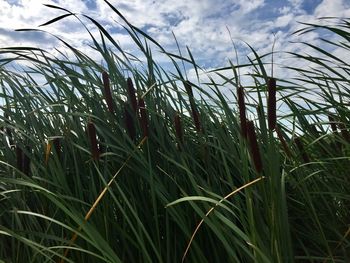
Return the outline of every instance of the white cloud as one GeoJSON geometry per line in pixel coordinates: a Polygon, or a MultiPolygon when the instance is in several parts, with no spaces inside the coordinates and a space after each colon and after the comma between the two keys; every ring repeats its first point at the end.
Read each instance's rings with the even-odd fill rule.
{"type": "Polygon", "coordinates": [[[303,0],[288,0],[288,1],[293,7],[294,8],[300,8],[301,4],[302,6],[303,0]]]}
{"type": "Polygon", "coordinates": [[[343,17],[350,17],[350,3],[349,1],[341,0],[323,0],[321,4],[315,9],[315,16],[318,17],[332,16],[343,17]]]}
{"type": "Polygon", "coordinates": [[[286,14],[282,16],[280,16],[278,17],[275,22],[275,27],[285,27],[287,26],[293,21],[294,17],[292,14],[286,14]]]}
{"type": "Polygon", "coordinates": [[[248,13],[261,7],[265,4],[265,1],[263,0],[252,0],[248,1],[244,0],[239,0],[240,6],[240,11],[244,14],[248,13]]]}
{"type": "MultiPolygon", "coordinates": [[[[133,24],[142,28],[169,51],[176,53],[177,49],[172,34],[173,30],[184,54],[186,54],[185,46],[189,47],[199,65],[208,68],[219,66],[226,66],[229,59],[234,61],[234,51],[227,28],[231,33],[233,39],[239,48],[240,62],[247,55],[252,55],[245,45],[242,40],[252,45],[260,55],[271,51],[275,33],[276,37],[275,50],[294,52],[298,51],[312,53],[312,50],[289,42],[298,39],[312,43],[318,43],[318,33],[310,33],[301,37],[289,35],[301,26],[296,21],[315,22],[315,17],[330,16],[345,16],[350,17],[350,4],[345,0],[324,0],[310,12],[304,12],[302,0],[296,0],[280,1],[280,9],[275,8],[276,1],[252,0],[219,0],[215,1],[207,0],[198,1],[192,0],[166,0],[162,1],[146,0],[112,0],[111,3],[133,24]],[[261,12],[271,12],[266,14],[261,12]]],[[[41,1],[21,0],[17,5],[4,0],[0,0],[0,39],[3,46],[20,45],[32,45],[37,44],[52,49],[58,43],[47,37],[38,38],[38,35],[11,32],[17,28],[25,28],[34,27],[64,13],[61,11],[44,7],[43,3],[54,4],[68,9],[74,12],[88,14],[108,29],[115,40],[125,49],[135,54],[140,54],[136,50],[130,37],[121,31],[121,20],[108,6],[103,0],[95,0],[95,9],[90,9],[88,1],[80,0],[51,0],[41,1]]],[[[74,18],[66,18],[61,21],[43,28],[51,33],[59,35],[72,45],[90,54],[100,62],[101,58],[94,53],[90,53],[87,43],[91,37],[74,18]]],[[[276,53],[275,58],[276,64],[285,62],[290,56],[276,53]]],[[[94,26],[87,26],[99,41],[98,31],[94,26]]],[[[153,51],[154,56],[162,62],[166,61],[165,57],[153,51]]],[[[286,74],[285,71],[276,68],[276,74],[286,74]]],[[[299,61],[287,63],[300,63],[295,65],[302,66],[299,61]]]]}

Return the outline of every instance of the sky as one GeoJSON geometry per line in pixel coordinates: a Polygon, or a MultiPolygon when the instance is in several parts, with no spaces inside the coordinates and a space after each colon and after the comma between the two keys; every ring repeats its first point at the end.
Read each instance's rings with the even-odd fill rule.
{"type": "MultiPolygon", "coordinates": [[[[190,49],[198,65],[207,70],[228,65],[228,60],[235,61],[236,59],[233,41],[238,49],[239,59],[243,60],[250,52],[245,42],[252,46],[260,55],[270,52],[275,41],[275,51],[309,52],[304,46],[291,43],[300,40],[310,43],[317,43],[320,35],[316,32],[299,37],[291,34],[302,26],[297,22],[316,22],[317,18],[333,16],[340,17],[350,17],[350,0],[200,0],[109,0],[131,23],[147,33],[162,45],[168,52],[177,53],[177,47],[173,35],[175,35],[181,50],[186,54],[186,46],[190,49]]],[[[95,19],[109,31],[122,48],[128,51],[137,53],[135,46],[121,26],[121,20],[108,6],[103,0],[0,0],[0,47],[15,46],[36,46],[43,47],[55,53],[54,47],[63,48],[62,44],[48,34],[29,32],[16,32],[15,29],[24,28],[39,28],[61,37],[77,48],[94,56],[88,45],[90,37],[81,24],[72,17],[67,18],[56,23],[43,27],[37,26],[65,13],[60,10],[47,8],[42,4],[54,4],[65,8],[75,13],[86,14],[95,19]]],[[[168,60],[155,49],[153,53],[156,58],[165,65],[168,60]]],[[[276,63],[286,64],[286,55],[276,55],[276,63]]],[[[84,20],[93,34],[98,35],[98,30],[84,20]]],[[[188,75],[195,74],[192,68],[186,68],[188,75]]],[[[283,74],[283,69],[276,69],[276,74],[283,74]]],[[[332,50],[335,54],[340,51],[332,50]]]]}

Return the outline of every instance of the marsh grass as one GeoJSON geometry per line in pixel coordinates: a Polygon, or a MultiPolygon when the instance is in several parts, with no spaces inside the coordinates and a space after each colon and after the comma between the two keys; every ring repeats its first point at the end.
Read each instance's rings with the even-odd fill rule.
{"type": "MultiPolygon", "coordinates": [[[[64,12],[45,26],[71,16],[92,22],[100,32],[100,40],[91,35],[93,47],[105,59],[102,66],[66,42],[62,42],[75,57],[54,57],[44,50],[30,47],[15,47],[1,48],[0,75],[2,106],[1,122],[0,241],[0,259],[5,262],[254,262],[349,262],[349,236],[350,200],[349,161],[350,147],[347,133],[350,127],[349,108],[349,64],[319,47],[311,46],[321,57],[293,54],[296,58],[311,61],[317,65],[319,69],[294,69],[298,83],[285,82],[276,76],[276,90],[266,72],[262,58],[252,49],[253,56],[249,65],[231,65],[213,71],[233,90],[238,100],[233,108],[222,92],[223,87],[211,79],[211,83],[189,83],[180,69],[183,62],[199,70],[190,52],[188,57],[168,53],[152,38],[131,24],[106,0],[108,6],[124,21],[126,30],[145,59],[144,70],[133,66],[132,59],[97,21],[86,15],[79,16],[61,7],[46,5],[64,12]],[[151,45],[161,50],[173,63],[176,74],[165,71],[152,59],[151,45]],[[236,69],[251,65],[256,70],[251,76],[256,86],[242,87],[236,69]],[[312,101],[301,92],[307,85],[317,86],[316,94],[324,100],[312,101]],[[275,111],[276,102],[283,103],[289,110],[286,115],[275,111]],[[258,116],[251,118],[251,101],[257,101],[258,116]],[[23,61],[28,65],[19,72],[10,67],[23,61]],[[34,75],[44,78],[47,85],[39,86],[34,75]],[[234,76],[224,76],[221,71],[231,69],[234,76]],[[197,100],[195,94],[201,94],[197,100]]],[[[306,24],[300,35],[321,28],[343,38],[340,42],[325,41],[349,53],[349,19],[341,19],[334,25],[306,24]]]]}

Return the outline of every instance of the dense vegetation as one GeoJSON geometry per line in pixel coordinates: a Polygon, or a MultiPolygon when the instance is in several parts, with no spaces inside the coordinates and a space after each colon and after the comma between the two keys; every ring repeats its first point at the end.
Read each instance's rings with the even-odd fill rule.
{"type": "MultiPolygon", "coordinates": [[[[26,47],[1,48],[0,73],[1,93],[0,194],[0,262],[182,262],[349,262],[350,176],[350,66],[345,59],[350,55],[350,19],[336,19],[325,25],[307,25],[299,34],[321,29],[333,35],[323,43],[343,50],[344,58],[337,58],[321,47],[305,43],[318,55],[292,54],[296,59],[309,61],[313,67],[293,69],[295,76],[293,82],[268,75],[262,57],[253,50],[249,65],[231,65],[213,71],[207,83],[194,83],[187,80],[181,68],[183,62],[200,70],[190,52],[187,57],[168,53],[150,37],[125,20],[126,29],[145,58],[143,64],[122,49],[103,27],[89,16],[80,17],[65,9],[61,9],[65,14],[48,22],[47,25],[70,16],[91,21],[101,33],[98,39],[91,34],[93,48],[105,59],[101,65],[67,43],[63,42],[74,55],[74,59],[63,54],[56,58],[43,49],[26,47]],[[175,74],[164,70],[152,59],[150,45],[159,48],[174,64],[175,74]],[[238,68],[251,67],[251,85],[240,83],[238,68]],[[223,87],[228,87],[237,100],[229,101],[223,87]],[[283,114],[275,108],[281,105],[287,110],[283,114]],[[45,79],[45,86],[36,82],[45,79]],[[228,77],[227,68],[233,73],[228,77]]],[[[123,20],[122,15],[110,5],[123,20]]]]}

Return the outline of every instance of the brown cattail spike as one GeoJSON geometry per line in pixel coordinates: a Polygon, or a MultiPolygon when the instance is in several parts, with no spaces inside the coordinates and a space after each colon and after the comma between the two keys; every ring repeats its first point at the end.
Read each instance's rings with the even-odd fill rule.
{"type": "Polygon", "coordinates": [[[241,129],[241,133],[244,138],[247,139],[247,126],[246,113],[244,97],[244,92],[243,87],[239,86],[237,89],[237,100],[239,108],[239,113],[241,129]]]}
{"type": "Polygon", "coordinates": [[[193,93],[191,85],[189,81],[185,81],[184,84],[186,91],[189,97],[190,105],[192,113],[193,120],[196,128],[197,132],[200,132],[201,130],[201,126],[199,114],[197,110],[196,105],[194,99],[193,93]]]}
{"type": "Polygon", "coordinates": [[[148,137],[148,120],[147,113],[144,100],[142,99],[144,98],[140,98],[139,100],[140,118],[140,122],[142,129],[143,133],[143,137],[148,137]]]}
{"type": "Polygon", "coordinates": [[[270,131],[272,131],[275,129],[276,123],[276,79],[273,78],[269,78],[267,83],[268,93],[268,126],[270,131]]]}
{"type": "Polygon", "coordinates": [[[263,168],[259,149],[256,135],[255,131],[254,124],[252,121],[247,121],[247,132],[248,140],[250,145],[250,149],[251,157],[253,161],[257,173],[261,173],[263,168]]]}
{"type": "Polygon", "coordinates": [[[181,144],[183,143],[183,135],[181,122],[181,118],[177,112],[174,118],[174,120],[176,136],[181,144]]]}
{"type": "Polygon", "coordinates": [[[23,172],[23,152],[21,148],[17,145],[16,144],[16,149],[15,147],[16,152],[17,168],[19,171],[23,172]]]}
{"type": "Polygon", "coordinates": [[[305,150],[301,139],[300,137],[296,137],[294,140],[296,145],[298,149],[301,154],[302,158],[305,163],[309,163],[310,161],[310,159],[305,150]]]}
{"type": "Polygon", "coordinates": [[[90,142],[92,156],[93,158],[93,160],[98,160],[100,155],[97,140],[96,129],[94,124],[92,122],[88,122],[87,126],[87,130],[90,142]]]}
{"type": "Polygon", "coordinates": [[[108,109],[110,113],[113,113],[114,109],[113,105],[113,101],[110,86],[110,82],[108,73],[104,71],[102,74],[102,77],[104,89],[104,93],[108,109]]]}
{"type": "Polygon", "coordinates": [[[27,153],[24,153],[23,156],[23,169],[24,175],[25,173],[28,177],[30,174],[30,164],[31,160],[29,156],[31,153],[31,148],[28,146],[26,146],[26,149],[27,153]]]}
{"type": "Polygon", "coordinates": [[[199,115],[198,111],[193,107],[195,106],[192,106],[192,110],[193,116],[194,121],[197,132],[200,132],[201,131],[201,127],[199,115]]]}
{"type": "Polygon", "coordinates": [[[135,127],[134,123],[134,119],[133,118],[129,111],[129,104],[126,102],[124,105],[124,116],[126,128],[128,134],[131,140],[135,141],[136,135],[135,127]]]}
{"type": "Polygon", "coordinates": [[[138,108],[137,105],[136,92],[132,82],[131,78],[127,78],[127,90],[128,94],[131,104],[133,110],[136,116],[138,108]]]}

